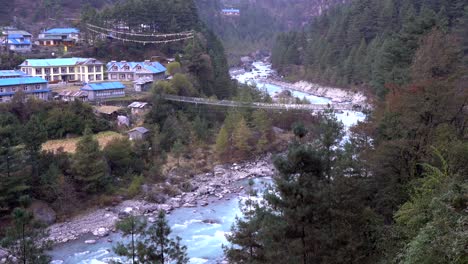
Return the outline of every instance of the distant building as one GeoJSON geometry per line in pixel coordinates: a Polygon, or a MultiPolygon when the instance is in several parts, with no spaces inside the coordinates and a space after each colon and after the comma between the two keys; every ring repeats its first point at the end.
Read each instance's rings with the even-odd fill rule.
{"type": "Polygon", "coordinates": [[[82,91],[84,91],[88,92],[88,100],[93,101],[98,101],[104,99],[123,97],[125,97],[125,90],[124,92],[125,87],[122,83],[118,82],[105,82],[101,83],[94,83],[88,84],[81,88],[82,91]]]}
{"type": "Polygon", "coordinates": [[[158,62],[151,62],[147,60],[143,62],[131,62],[123,61],[119,62],[113,61],[107,63],[107,68],[108,76],[109,80],[124,81],[135,81],[141,79],[148,79],[153,81],[158,80],[163,80],[165,77],[166,68],[158,62]]]}
{"type": "Polygon", "coordinates": [[[18,70],[0,70],[0,79],[11,78],[25,77],[28,75],[22,71],[18,70]]]}
{"type": "Polygon", "coordinates": [[[79,41],[80,37],[80,31],[75,28],[53,28],[43,32],[38,35],[37,44],[43,46],[57,46],[62,45],[69,46],[73,46],[79,41]]]}
{"type": "Polygon", "coordinates": [[[21,30],[15,28],[7,27],[0,31],[2,32],[0,39],[0,43],[2,46],[6,46],[9,50],[17,52],[30,52],[32,48],[32,35],[28,32],[21,30]]]}
{"type": "Polygon", "coordinates": [[[149,107],[148,103],[144,102],[133,102],[127,107],[131,109],[131,114],[134,115],[140,115],[146,112],[149,108],[149,107]]]}
{"type": "Polygon", "coordinates": [[[80,101],[84,102],[88,101],[88,92],[86,91],[63,91],[58,94],[58,95],[61,100],[64,101],[68,102],[73,101],[80,101]]]}
{"type": "Polygon", "coordinates": [[[127,132],[130,140],[139,140],[144,139],[149,132],[149,130],[143,127],[137,127],[127,132]]]}
{"type": "Polygon", "coordinates": [[[227,9],[222,9],[221,12],[223,15],[228,16],[240,16],[240,10],[238,9],[231,8],[227,9]]]}
{"type": "Polygon", "coordinates": [[[12,98],[17,92],[22,91],[26,95],[30,97],[34,97],[43,100],[49,100],[50,91],[47,81],[39,77],[23,76],[25,77],[21,77],[5,78],[0,79],[0,102],[9,102],[12,98]]]}
{"type": "Polygon", "coordinates": [[[22,71],[29,75],[41,77],[48,81],[53,83],[62,81],[67,82],[98,82],[103,80],[104,76],[104,64],[101,62],[93,58],[54,58],[52,59],[29,59],[23,62],[20,66],[22,71]]]}
{"type": "Polygon", "coordinates": [[[147,91],[151,90],[153,82],[153,80],[149,78],[139,78],[133,82],[134,84],[134,90],[137,92],[147,91]]]}

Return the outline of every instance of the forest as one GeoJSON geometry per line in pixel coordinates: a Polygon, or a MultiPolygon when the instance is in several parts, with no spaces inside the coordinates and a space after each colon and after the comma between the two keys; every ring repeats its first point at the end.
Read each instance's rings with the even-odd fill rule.
{"type": "Polygon", "coordinates": [[[399,85],[408,84],[411,79],[410,68],[415,55],[422,42],[422,38],[435,27],[461,42],[466,52],[467,18],[466,1],[455,1],[423,0],[419,1],[393,0],[377,1],[367,0],[365,1],[354,1],[348,5],[339,6],[331,9],[323,15],[313,19],[309,26],[302,32],[290,32],[278,35],[273,48],[272,62],[279,69],[285,73],[290,73],[290,78],[303,78],[324,84],[335,85],[342,87],[359,86],[367,86],[372,88],[378,96],[382,97],[389,91],[384,85],[393,84],[399,85]]]}
{"type": "Polygon", "coordinates": [[[466,240],[468,175],[467,108],[468,99],[467,64],[468,9],[463,1],[408,1],[391,0],[383,1],[359,0],[333,9],[324,15],[313,19],[307,31],[279,34],[275,43],[272,57],[274,65],[291,79],[302,78],[333,85],[368,87],[377,97],[375,107],[365,121],[352,128],[348,143],[339,148],[343,135],[342,129],[332,116],[322,121],[321,125],[306,129],[299,127],[293,130],[296,136],[287,153],[276,157],[275,165],[279,173],[270,189],[264,194],[251,193],[251,198],[243,204],[244,218],[239,218],[228,239],[233,245],[224,248],[231,263],[467,263],[466,240]],[[261,203],[254,196],[264,197],[261,203]]]}

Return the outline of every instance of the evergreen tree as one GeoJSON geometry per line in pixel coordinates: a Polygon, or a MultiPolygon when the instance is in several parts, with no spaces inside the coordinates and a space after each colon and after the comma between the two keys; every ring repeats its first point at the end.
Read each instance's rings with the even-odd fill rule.
{"type": "Polygon", "coordinates": [[[249,140],[251,136],[251,132],[249,128],[246,123],[245,119],[241,118],[237,124],[234,130],[233,135],[234,146],[239,150],[244,153],[248,152],[250,149],[250,145],[248,144],[248,140],[249,140]]]}
{"type": "Polygon", "coordinates": [[[144,246],[137,238],[145,232],[146,226],[146,222],[134,216],[130,216],[117,223],[117,229],[121,231],[123,236],[130,236],[131,240],[128,244],[126,244],[119,242],[113,250],[120,256],[125,256],[131,259],[133,264],[141,263],[145,263],[143,258],[139,260],[139,252],[144,246]]]}
{"type": "Polygon", "coordinates": [[[229,134],[225,126],[226,125],[223,125],[220,130],[218,134],[216,139],[216,143],[215,147],[217,155],[220,157],[224,155],[229,149],[229,134]]]}
{"type": "Polygon", "coordinates": [[[91,193],[97,193],[100,191],[105,191],[107,187],[108,182],[105,162],[97,140],[93,138],[91,130],[88,127],[85,131],[84,135],[77,144],[76,152],[74,155],[72,167],[74,178],[77,184],[78,189],[84,192],[91,193]]]}
{"type": "MultiPolygon", "coordinates": [[[[12,213],[13,225],[6,232],[6,236],[1,241],[1,245],[8,250],[11,256],[18,258],[18,262],[25,264],[43,264],[50,263],[51,258],[45,254],[45,250],[50,249],[50,242],[46,239],[47,235],[44,228],[38,223],[34,221],[31,213],[21,208],[16,208],[12,213]]],[[[7,263],[17,263],[12,259],[7,259],[7,263]]]]}

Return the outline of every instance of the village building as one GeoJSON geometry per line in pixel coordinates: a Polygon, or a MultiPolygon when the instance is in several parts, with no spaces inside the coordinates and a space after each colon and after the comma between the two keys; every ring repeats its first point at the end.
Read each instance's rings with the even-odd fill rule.
{"type": "Polygon", "coordinates": [[[0,79],[0,102],[9,102],[17,92],[21,91],[28,97],[34,97],[38,99],[44,100],[48,100],[50,95],[50,91],[47,81],[39,77],[22,76],[24,77],[4,78],[0,79]]]}
{"type": "Polygon", "coordinates": [[[27,75],[27,74],[19,70],[0,70],[0,79],[11,78],[26,77],[27,75]]]}
{"type": "Polygon", "coordinates": [[[61,45],[68,46],[73,46],[79,41],[80,37],[80,31],[75,28],[53,28],[43,32],[38,35],[37,44],[43,46],[57,46],[61,45]]]}
{"type": "Polygon", "coordinates": [[[30,52],[32,48],[32,34],[23,30],[19,30],[11,27],[7,27],[1,30],[0,45],[5,46],[11,51],[22,53],[23,52],[30,52]]]}
{"type": "Polygon", "coordinates": [[[133,82],[134,84],[134,88],[135,92],[137,92],[150,91],[152,87],[153,81],[152,79],[148,78],[141,78],[133,82]]]}
{"type": "Polygon", "coordinates": [[[104,64],[101,62],[93,58],[55,58],[51,59],[29,59],[24,61],[20,66],[22,71],[31,76],[35,76],[43,78],[51,83],[62,82],[96,82],[103,81],[104,77],[104,64]]]}
{"type": "Polygon", "coordinates": [[[114,98],[125,97],[125,90],[124,92],[125,87],[122,83],[118,82],[105,82],[101,83],[94,83],[88,84],[81,88],[82,91],[84,91],[88,92],[88,100],[93,101],[99,101],[105,99],[114,98]]]}
{"type": "Polygon", "coordinates": [[[145,113],[149,110],[149,106],[148,103],[144,102],[133,102],[127,107],[131,109],[131,114],[134,115],[141,115],[145,113]]]}
{"type": "Polygon", "coordinates": [[[137,127],[127,132],[130,140],[139,140],[144,139],[149,132],[149,130],[144,127],[137,127]]]}
{"type": "Polygon", "coordinates": [[[221,12],[224,16],[240,16],[240,11],[241,10],[232,8],[228,8],[226,9],[222,9],[221,12]]]}
{"type": "Polygon", "coordinates": [[[141,79],[154,81],[159,80],[163,80],[165,77],[166,68],[162,64],[158,62],[152,62],[148,60],[142,62],[132,62],[122,61],[120,62],[112,61],[107,64],[108,79],[114,81],[136,81],[141,79]]]}
{"type": "Polygon", "coordinates": [[[88,101],[88,92],[86,91],[63,91],[58,94],[58,98],[63,101],[69,102],[76,101],[80,101],[84,102],[88,101]]]}

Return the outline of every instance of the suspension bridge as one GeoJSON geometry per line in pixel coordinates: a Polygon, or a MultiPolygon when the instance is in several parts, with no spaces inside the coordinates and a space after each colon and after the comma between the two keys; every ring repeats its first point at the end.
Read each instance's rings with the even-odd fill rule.
{"type": "Polygon", "coordinates": [[[261,109],[280,110],[292,110],[315,111],[322,111],[332,109],[340,111],[348,110],[351,111],[361,110],[361,106],[347,103],[343,104],[290,104],[272,103],[250,102],[245,102],[226,100],[219,100],[207,98],[191,97],[179,96],[175,95],[163,94],[162,98],[169,101],[181,102],[195,104],[210,105],[232,107],[240,107],[261,109]]]}

